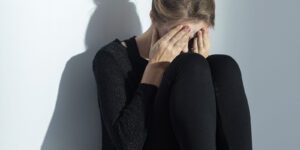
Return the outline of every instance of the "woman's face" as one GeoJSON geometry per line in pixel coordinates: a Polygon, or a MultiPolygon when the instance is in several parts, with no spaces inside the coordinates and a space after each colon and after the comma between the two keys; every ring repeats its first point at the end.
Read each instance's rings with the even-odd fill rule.
{"type": "Polygon", "coordinates": [[[158,26],[157,27],[158,32],[159,34],[159,38],[161,37],[170,31],[170,30],[178,25],[182,24],[183,25],[189,26],[191,30],[190,35],[190,39],[194,37],[197,32],[198,31],[202,29],[202,28],[206,28],[208,27],[206,23],[203,21],[187,21],[181,20],[181,21],[165,23],[165,24],[158,26]]]}
{"type": "MultiPolygon", "coordinates": [[[[162,25],[155,24],[158,31],[159,37],[160,38],[170,31],[170,30],[178,25],[182,24],[183,25],[189,26],[191,30],[190,32],[189,39],[190,40],[194,37],[195,37],[197,32],[204,28],[204,29],[209,27],[208,26],[204,21],[192,21],[182,20],[174,22],[169,22],[162,25]]],[[[187,52],[188,50],[188,44],[185,49],[182,51],[187,52]]]]}

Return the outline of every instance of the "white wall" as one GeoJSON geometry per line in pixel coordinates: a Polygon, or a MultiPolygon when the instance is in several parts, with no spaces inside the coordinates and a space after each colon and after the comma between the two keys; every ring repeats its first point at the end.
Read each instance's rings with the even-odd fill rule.
{"type": "MultiPolygon", "coordinates": [[[[100,149],[101,139],[100,119],[96,95],[96,87],[91,68],[91,61],[96,51],[102,46],[115,38],[123,39],[135,34],[139,34],[147,29],[150,24],[149,13],[151,1],[147,0],[137,0],[129,2],[125,0],[79,0],[75,1],[67,0],[62,1],[56,0],[1,0],[0,5],[0,145],[0,150],[79,150],[84,149],[93,150],[100,149]]],[[[299,94],[300,74],[299,46],[300,22],[297,9],[300,5],[300,1],[292,0],[282,1],[278,0],[226,1],[216,0],[217,9],[216,24],[215,30],[211,30],[212,53],[224,53],[233,56],[240,65],[251,111],[254,150],[271,150],[296,149],[300,147],[300,124],[299,115],[300,98],[299,94]]]]}

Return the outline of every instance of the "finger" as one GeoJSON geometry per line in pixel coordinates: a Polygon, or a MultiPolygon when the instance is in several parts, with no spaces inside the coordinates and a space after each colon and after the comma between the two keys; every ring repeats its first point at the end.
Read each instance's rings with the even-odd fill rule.
{"type": "Polygon", "coordinates": [[[177,50],[181,51],[184,49],[185,49],[186,46],[188,46],[189,36],[189,34],[185,34],[183,37],[178,40],[179,41],[174,44],[175,49],[179,49],[177,50]]]}
{"type": "Polygon", "coordinates": [[[184,53],[187,53],[189,49],[187,48],[189,48],[187,43],[183,50],[184,53]]]}
{"type": "Polygon", "coordinates": [[[185,36],[189,36],[189,33],[191,29],[187,26],[185,26],[182,30],[173,36],[169,41],[170,44],[174,44],[179,42],[183,40],[183,41],[186,40],[182,38],[185,38],[185,36]]]}
{"type": "Polygon", "coordinates": [[[176,27],[172,29],[161,38],[163,40],[169,40],[178,32],[182,29],[183,25],[180,25],[176,26],[176,27]]]}
{"type": "Polygon", "coordinates": [[[152,35],[151,42],[151,46],[155,44],[158,39],[158,35],[157,30],[153,25],[152,30],[152,35]]]}
{"type": "Polygon", "coordinates": [[[205,49],[209,49],[210,46],[208,34],[208,30],[206,27],[203,32],[203,37],[204,47],[205,49]]]}
{"type": "Polygon", "coordinates": [[[180,46],[178,46],[178,50],[180,54],[181,50],[182,52],[187,53],[188,51],[188,46],[189,38],[185,38],[185,42],[184,40],[180,46]]]}
{"type": "Polygon", "coordinates": [[[184,38],[187,40],[183,41],[183,44],[182,44],[179,52],[183,51],[183,52],[187,53],[188,52],[188,48],[189,36],[186,37],[188,38],[184,38]]]}
{"type": "Polygon", "coordinates": [[[203,49],[203,42],[202,31],[200,31],[202,30],[198,31],[198,50],[200,53],[203,49]]]}
{"type": "Polygon", "coordinates": [[[198,51],[198,39],[196,36],[193,40],[193,51],[194,53],[198,53],[199,49],[198,51]]]}

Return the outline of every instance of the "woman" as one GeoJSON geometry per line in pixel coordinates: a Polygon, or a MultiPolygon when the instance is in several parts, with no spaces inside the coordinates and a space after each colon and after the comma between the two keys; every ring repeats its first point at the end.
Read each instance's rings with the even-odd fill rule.
{"type": "Polygon", "coordinates": [[[140,35],[131,37],[123,41],[116,39],[101,48],[97,53],[93,61],[93,69],[96,81],[102,122],[102,150],[205,150],[252,150],[250,114],[247,100],[243,85],[241,73],[238,64],[231,56],[222,54],[207,55],[210,47],[208,28],[214,27],[215,9],[214,0],[153,0],[150,15],[152,23],[148,30],[140,35]]]}

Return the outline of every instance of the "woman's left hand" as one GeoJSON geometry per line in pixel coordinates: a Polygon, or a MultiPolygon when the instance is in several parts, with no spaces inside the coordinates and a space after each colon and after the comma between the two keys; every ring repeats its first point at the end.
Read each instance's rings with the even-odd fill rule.
{"type": "Polygon", "coordinates": [[[210,47],[210,42],[208,32],[208,28],[203,28],[197,32],[193,42],[193,52],[198,53],[202,55],[206,58],[207,58],[209,54],[208,55],[210,47]]]}

